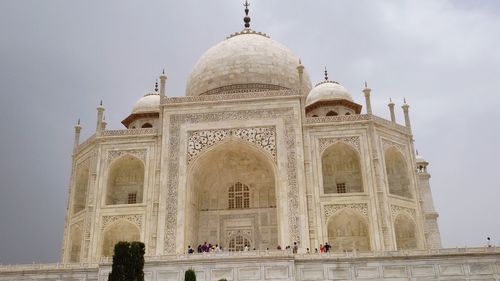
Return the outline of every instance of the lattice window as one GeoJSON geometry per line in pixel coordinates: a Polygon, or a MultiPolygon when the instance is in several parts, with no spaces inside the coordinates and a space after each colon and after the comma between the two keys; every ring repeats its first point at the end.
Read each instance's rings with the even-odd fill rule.
{"type": "Polygon", "coordinates": [[[346,188],[346,184],[344,183],[337,183],[337,193],[345,193],[347,192],[346,188]]]}
{"type": "Polygon", "coordinates": [[[248,186],[245,185],[239,182],[237,182],[229,188],[228,201],[229,209],[243,209],[250,208],[250,194],[248,186]]]}
{"type": "Polygon", "coordinates": [[[137,202],[137,193],[129,193],[128,196],[128,204],[136,204],[137,202]]]}
{"type": "Polygon", "coordinates": [[[243,251],[245,247],[245,246],[249,248],[250,248],[250,241],[246,238],[245,237],[240,235],[236,235],[231,238],[229,242],[229,248],[228,246],[229,251],[243,251]]]}

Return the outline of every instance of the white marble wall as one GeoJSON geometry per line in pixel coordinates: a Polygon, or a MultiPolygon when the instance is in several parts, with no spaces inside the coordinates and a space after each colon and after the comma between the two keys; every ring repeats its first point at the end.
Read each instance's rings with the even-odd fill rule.
{"type": "MultiPolygon", "coordinates": [[[[184,272],[188,269],[194,269],[199,281],[216,281],[222,278],[232,281],[260,280],[279,281],[359,280],[418,281],[437,280],[448,281],[500,281],[500,248],[472,248],[470,249],[444,249],[428,251],[400,252],[380,252],[366,253],[361,256],[346,255],[312,254],[293,255],[286,251],[273,252],[257,251],[201,255],[180,255],[147,257],[144,270],[146,281],[184,281],[184,272]]],[[[106,281],[112,265],[109,260],[96,265],[32,265],[0,266],[0,281],[39,280],[106,281]]]]}

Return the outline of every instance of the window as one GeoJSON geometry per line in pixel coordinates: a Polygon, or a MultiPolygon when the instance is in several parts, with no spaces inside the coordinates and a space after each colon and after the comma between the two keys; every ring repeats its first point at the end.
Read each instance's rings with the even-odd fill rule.
{"type": "Polygon", "coordinates": [[[314,115],[311,117],[318,117],[318,115],[314,115]]]}
{"type": "Polygon", "coordinates": [[[235,235],[237,236],[232,237],[229,242],[229,251],[243,251],[245,247],[245,246],[249,248],[250,248],[250,244],[249,240],[244,237],[240,235],[235,235]]]}
{"type": "Polygon", "coordinates": [[[137,193],[129,193],[128,196],[128,204],[136,204],[137,202],[137,193]]]}
{"type": "Polygon", "coordinates": [[[330,111],[325,115],[328,116],[337,116],[338,114],[338,113],[334,111],[330,111]]]}
{"type": "Polygon", "coordinates": [[[142,128],[152,128],[153,127],[152,124],[148,123],[146,123],[142,125],[142,128]]]}
{"type": "Polygon", "coordinates": [[[249,208],[250,206],[250,201],[249,190],[248,186],[245,185],[239,182],[237,182],[229,188],[228,201],[229,209],[242,209],[249,208]]]}
{"type": "Polygon", "coordinates": [[[350,114],[352,113],[349,112],[345,113],[345,115],[352,115],[350,114]]]}
{"type": "Polygon", "coordinates": [[[338,183],[337,186],[337,193],[346,193],[346,184],[344,183],[338,183]]]}

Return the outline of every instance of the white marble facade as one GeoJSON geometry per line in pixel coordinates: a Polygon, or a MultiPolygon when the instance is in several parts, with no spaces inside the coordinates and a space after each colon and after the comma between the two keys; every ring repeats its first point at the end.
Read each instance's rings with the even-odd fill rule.
{"type": "MultiPolygon", "coordinates": [[[[121,240],[141,240],[146,246],[148,280],[180,280],[181,269],[196,266],[195,261],[184,255],[189,244],[194,247],[205,242],[221,245],[229,257],[219,256],[199,268],[208,281],[221,276],[233,280],[320,280],[394,277],[431,276],[446,275],[438,261],[426,265],[442,246],[429,182],[428,163],[414,151],[408,104],[402,104],[405,125],[396,124],[393,102],[389,104],[391,121],[378,117],[371,111],[370,88],[359,89],[365,96],[364,109],[341,84],[328,78],[312,87],[307,71],[295,54],[265,34],[245,28],[208,50],[195,65],[186,85],[186,97],[173,97],[165,92],[166,74],[160,74],[160,86],[134,104],[130,115],[122,121],[124,130],[108,130],[103,119],[104,107],[98,106],[95,135],[80,143],[80,123],[76,126],[70,190],[61,255],[62,265],[51,270],[64,280],[101,280],[109,268],[106,258],[112,255],[113,244],[121,240]],[[306,255],[326,242],[332,246],[331,255],[347,256],[346,265],[336,265],[321,255],[306,255]],[[418,252],[414,260],[387,264],[388,254],[402,251],[418,252]],[[299,246],[299,257],[273,250],[295,243],[299,246]],[[175,257],[172,264],[162,263],[162,257],[175,257]],[[256,251],[237,254],[246,246],[256,251]],[[371,257],[372,261],[364,261],[362,256],[371,257]]],[[[498,274],[498,252],[480,258],[495,260],[480,263],[493,273],[498,274]]],[[[0,280],[17,280],[16,269],[1,268],[0,280]]],[[[446,256],[440,255],[437,260],[446,263],[446,256]]],[[[462,260],[473,259],[463,252],[462,260]]],[[[453,270],[466,270],[461,265],[453,270]]]]}
{"type": "Polygon", "coordinates": [[[357,251],[365,252],[440,248],[441,244],[432,199],[426,161],[415,156],[407,104],[403,105],[406,125],[378,117],[371,112],[370,90],[365,84],[366,114],[343,85],[327,78],[312,88],[307,71],[295,54],[265,34],[246,28],[208,50],[195,65],[187,82],[186,97],[170,97],[165,92],[166,74],[160,75],[160,87],[143,97],[134,105],[130,115],[122,122],[126,128],[122,130],[107,130],[102,119],[104,108],[99,105],[96,134],[81,144],[79,140],[80,124],[76,128],[71,189],[61,258],[63,262],[97,262],[102,257],[111,255],[113,244],[120,240],[140,240],[144,242],[149,256],[184,253],[189,245],[194,247],[205,242],[221,245],[225,250],[240,250],[245,246],[259,250],[274,249],[297,243],[302,253],[329,242],[334,252],[357,251]]]}

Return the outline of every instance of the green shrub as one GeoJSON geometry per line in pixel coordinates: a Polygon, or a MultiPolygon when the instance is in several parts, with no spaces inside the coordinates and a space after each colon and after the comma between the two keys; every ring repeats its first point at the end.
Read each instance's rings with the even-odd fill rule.
{"type": "Polygon", "coordinates": [[[131,243],[127,242],[119,242],[115,245],[114,250],[113,259],[112,270],[108,277],[108,281],[144,281],[144,271],[143,273],[144,263],[145,245],[141,242],[136,241],[131,243]]]}
{"type": "Polygon", "coordinates": [[[196,275],[194,271],[195,270],[189,269],[185,272],[185,281],[196,281],[196,275]]]}

